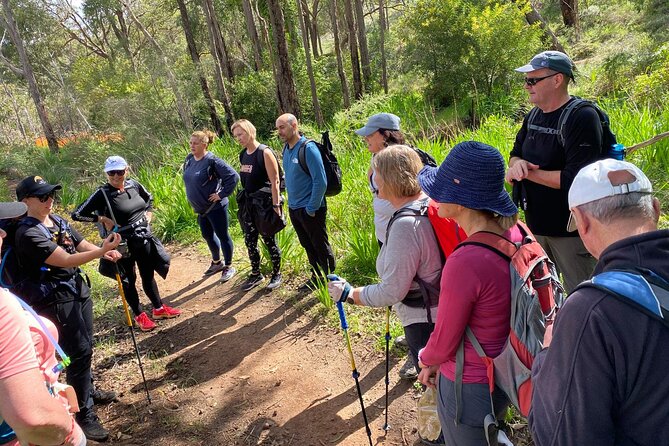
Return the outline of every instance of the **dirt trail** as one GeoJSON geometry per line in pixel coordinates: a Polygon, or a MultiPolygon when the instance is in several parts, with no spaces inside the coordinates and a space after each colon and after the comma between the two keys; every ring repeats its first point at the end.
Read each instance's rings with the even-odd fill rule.
{"type": "MultiPolygon", "coordinates": [[[[314,296],[292,290],[285,286],[271,293],[260,287],[247,293],[239,292],[240,276],[225,284],[220,284],[217,276],[202,280],[201,275],[209,262],[191,250],[174,251],[169,280],[158,283],[165,301],[184,310],[180,318],[159,322],[159,328],[151,333],[136,333],[153,404],[147,405],[130,337],[125,329],[115,323],[116,345],[96,350],[96,372],[99,386],[122,392],[120,401],[97,410],[105,426],[112,431],[112,443],[130,445],[368,445],[368,441],[347,353],[340,330],[322,326],[303,311],[316,303],[314,296]]],[[[353,339],[355,355],[374,445],[416,445],[414,392],[410,383],[398,380],[401,359],[391,357],[389,421],[392,429],[384,436],[384,355],[353,339]]]]}

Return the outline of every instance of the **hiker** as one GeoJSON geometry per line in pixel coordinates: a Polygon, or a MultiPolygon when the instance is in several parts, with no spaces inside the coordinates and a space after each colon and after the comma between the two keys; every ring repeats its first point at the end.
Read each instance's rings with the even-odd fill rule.
{"type": "Polygon", "coordinates": [[[260,253],[258,249],[258,238],[261,237],[269,252],[272,265],[272,273],[267,289],[276,289],[282,282],[280,270],[281,262],[281,252],[277,244],[275,234],[285,226],[285,219],[283,213],[283,199],[280,192],[280,172],[278,162],[274,153],[268,146],[259,143],[256,139],[256,127],[247,119],[239,119],[230,127],[234,137],[243,148],[240,154],[240,170],[239,175],[242,187],[237,196],[239,221],[244,233],[244,239],[251,265],[251,273],[241,287],[242,291],[248,291],[261,283],[264,279],[260,269],[260,253]]]}
{"type": "MultiPolygon", "coordinates": [[[[441,255],[435,233],[427,218],[420,218],[414,211],[397,215],[388,227],[384,243],[377,258],[376,265],[380,283],[353,288],[343,279],[328,282],[328,290],[334,302],[339,302],[345,296],[350,304],[378,307],[392,306],[404,328],[410,356],[417,368],[417,354],[427,341],[433,329],[437,314],[437,293],[430,292],[428,297],[421,294],[421,285],[432,289],[438,287],[442,268],[441,255]],[[424,304],[427,299],[429,308],[424,304]]],[[[397,212],[403,209],[409,209],[418,212],[427,207],[428,198],[421,190],[416,177],[423,165],[419,157],[413,149],[404,145],[393,145],[377,153],[372,161],[379,197],[388,201],[397,212]]]]}
{"type": "Polygon", "coordinates": [[[38,313],[52,321],[57,326],[62,348],[72,361],[67,370],[66,381],[75,389],[79,410],[75,418],[88,438],[97,441],[106,441],[109,434],[102,426],[93,409],[93,404],[112,402],[116,397],[115,392],[106,392],[94,389],[92,384],[91,369],[93,342],[93,313],[88,280],[78,267],[101,256],[112,262],[121,259],[121,253],[115,250],[122,238],[117,234],[110,234],[99,247],[87,241],[61,217],[51,213],[57,191],[63,188],[59,185],[51,185],[39,176],[31,176],[21,180],[16,189],[17,199],[27,205],[27,215],[21,221],[16,231],[15,242],[16,257],[26,277],[25,281],[31,284],[32,294],[24,297],[38,313]]]}
{"type": "Polygon", "coordinates": [[[283,149],[283,167],[288,195],[289,216],[299,240],[306,252],[311,269],[311,277],[306,283],[302,285],[301,289],[312,289],[318,286],[318,282],[326,282],[325,276],[335,270],[335,258],[328,237],[326,223],[327,207],[325,197],[327,183],[322,159],[319,151],[314,142],[301,135],[299,129],[297,118],[289,112],[276,118],[276,126],[278,137],[285,143],[283,149]],[[303,145],[308,173],[304,171],[300,165],[298,155],[303,145]]]}
{"type": "MultiPolygon", "coordinates": [[[[532,408],[529,419],[532,435],[537,445],[651,445],[664,444],[669,436],[668,416],[669,382],[666,377],[669,372],[669,328],[666,321],[639,309],[626,297],[589,286],[579,286],[569,297],[558,313],[554,326],[546,330],[542,352],[536,357],[532,368],[533,382],[532,408]]],[[[669,230],[657,230],[660,208],[659,200],[653,196],[651,183],[644,173],[631,163],[612,159],[604,159],[584,167],[574,178],[568,197],[571,214],[569,230],[577,229],[588,251],[598,260],[594,272],[592,283],[597,285],[600,274],[622,269],[631,271],[641,268],[658,275],[664,289],[669,289],[669,230]]],[[[641,286],[632,287],[632,294],[640,297],[649,288],[647,279],[641,279],[641,286]]],[[[658,310],[660,302],[667,309],[666,290],[664,301],[649,300],[658,310]]]]}
{"type": "Polygon", "coordinates": [[[117,263],[122,279],[123,290],[127,301],[134,314],[134,320],[141,331],[149,331],[155,329],[156,325],[141,308],[138,292],[136,286],[137,275],[135,271],[135,264],[139,272],[143,289],[153,306],[152,315],[153,319],[164,319],[177,317],[181,314],[181,310],[168,306],[162,302],[154,276],[154,272],[165,278],[169,270],[169,257],[162,244],[152,233],[150,226],[153,198],[143,185],[136,180],[127,178],[129,167],[125,159],[119,156],[110,156],[105,160],[104,171],[107,176],[107,183],[99,188],[71,214],[74,221],[100,223],[105,231],[117,233],[121,236],[124,255],[117,263]]]}
{"type": "Polygon", "coordinates": [[[235,274],[237,269],[232,266],[233,250],[233,241],[229,234],[228,198],[233,192],[239,180],[237,172],[223,160],[208,150],[208,146],[214,141],[215,134],[208,130],[193,132],[189,141],[191,153],[187,155],[183,169],[183,177],[188,201],[196,214],[201,233],[209,248],[212,258],[209,268],[203,273],[205,277],[221,272],[220,282],[228,282],[235,274]],[[221,261],[221,250],[223,254],[223,261],[221,261]]]}
{"type": "MultiPolygon", "coordinates": [[[[84,434],[64,404],[50,394],[46,382],[51,386],[56,378],[49,369],[56,364],[54,349],[44,337],[46,336],[35,320],[31,325],[33,317],[26,314],[15,297],[5,289],[0,289],[0,396],[0,444],[12,446],[18,446],[20,441],[38,444],[60,444],[72,446],[85,445],[86,441],[84,434]],[[33,339],[39,340],[39,352],[33,339]]],[[[2,202],[0,206],[0,219],[9,219],[21,216],[28,210],[24,203],[10,203],[2,202]]],[[[42,323],[49,324],[49,329],[56,332],[56,328],[48,319],[43,319],[42,323]]],[[[0,230],[0,249],[6,236],[5,230],[0,230]]]]}
{"type": "MultiPolygon", "coordinates": [[[[372,167],[374,156],[390,145],[405,144],[405,138],[400,129],[400,117],[390,113],[379,113],[369,117],[366,124],[362,128],[355,130],[356,134],[364,138],[368,150],[372,155],[370,162],[370,167],[367,172],[368,183],[372,196],[372,203],[374,214],[374,220],[375,234],[380,247],[384,245],[388,223],[396,210],[390,202],[378,196],[378,186],[376,182],[376,174],[372,167]]],[[[399,370],[400,379],[413,380],[417,378],[418,372],[410,355],[399,370]]],[[[395,344],[406,345],[406,335],[396,337],[395,344]]]]}
{"type": "MultiPolygon", "coordinates": [[[[486,247],[468,244],[456,250],[449,256],[442,273],[442,286],[440,290],[438,314],[435,328],[426,346],[419,354],[421,371],[418,378],[422,384],[438,389],[438,413],[446,445],[487,445],[484,429],[484,417],[491,412],[491,401],[485,364],[467,338],[464,339],[464,364],[462,372],[461,401],[456,403],[456,356],[467,326],[471,329],[488,356],[495,357],[502,351],[509,334],[511,284],[509,262],[486,247]]],[[[521,242],[523,237],[517,225],[518,210],[504,189],[505,162],[498,150],[481,142],[469,141],[455,145],[439,168],[425,168],[420,174],[418,180],[424,191],[437,202],[440,216],[454,219],[470,237],[480,231],[492,232],[513,242],[521,242]]],[[[496,388],[493,396],[495,413],[501,417],[510,402],[500,389],[496,388]]]]}
{"type": "Polygon", "coordinates": [[[562,274],[568,291],[576,287],[580,282],[589,278],[596,260],[587,252],[578,234],[567,232],[566,226],[569,215],[567,204],[567,194],[574,177],[582,167],[600,158],[602,147],[602,128],[598,113],[593,107],[582,107],[570,114],[564,126],[565,142],[561,144],[558,126],[561,114],[574,99],[568,93],[568,83],[574,80],[574,64],[566,54],[558,51],[545,51],[533,57],[528,64],[515,70],[526,74],[524,82],[530,101],[537,107],[526,115],[511,152],[506,179],[509,183],[517,182],[514,188],[524,209],[528,227],[562,274]]]}

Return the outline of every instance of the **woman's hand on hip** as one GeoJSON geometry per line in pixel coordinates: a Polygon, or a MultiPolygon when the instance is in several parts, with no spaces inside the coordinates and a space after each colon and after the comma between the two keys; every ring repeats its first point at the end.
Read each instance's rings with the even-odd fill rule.
{"type": "Polygon", "coordinates": [[[216,193],[212,193],[209,197],[208,200],[213,203],[220,201],[221,201],[221,197],[216,193]]]}

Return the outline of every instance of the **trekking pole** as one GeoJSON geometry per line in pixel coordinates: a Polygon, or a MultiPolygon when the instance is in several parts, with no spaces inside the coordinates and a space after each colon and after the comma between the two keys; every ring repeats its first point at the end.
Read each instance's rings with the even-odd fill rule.
{"type": "Polygon", "coordinates": [[[136,341],[132,320],[130,313],[129,307],[126,300],[124,292],[120,275],[120,271],[117,263],[115,262],[114,264],[116,272],[116,278],[118,285],[124,308],[127,323],[130,331],[140,370],[143,382],[144,387],[149,404],[152,403],[149,392],[144,372],[140,354],[136,341]]]}
{"type": "Polygon", "coordinates": [[[383,430],[387,432],[390,428],[390,425],[388,423],[388,412],[389,408],[388,404],[389,386],[389,351],[390,333],[389,329],[390,311],[390,305],[386,309],[386,320],[385,345],[386,349],[385,390],[385,422],[383,426],[383,430]]]}
{"type": "MultiPolygon", "coordinates": [[[[370,446],[373,446],[369,425],[364,405],[361,388],[359,382],[359,373],[356,366],[351,346],[350,338],[348,332],[348,325],[342,302],[337,302],[336,304],[342,329],[344,333],[344,338],[345,338],[350,359],[352,371],[352,377],[354,378],[359,399],[361,406],[366,431],[370,446]]],[[[328,275],[328,279],[333,280],[340,280],[340,278],[333,274],[328,275]]]]}

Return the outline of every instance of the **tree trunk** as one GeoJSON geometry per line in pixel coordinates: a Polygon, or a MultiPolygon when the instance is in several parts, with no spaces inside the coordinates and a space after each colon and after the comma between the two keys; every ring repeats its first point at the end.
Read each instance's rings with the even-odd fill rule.
{"type": "Polygon", "coordinates": [[[309,46],[309,41],[307,37],[305,21],[304,20],[305,16],[302,10],[302,0],[297,0],[296,3],[298,11],[299,23],[302,34],[302,38],[306,60],[307,72],[309,77],[312,100],[316,121],[320,128],[324,125],[323,118],[318,98],[315,80],[313,72],[312,63],[309,46]]]}
{"type": "Polygon", "coordinates": [[[318,40],[319,40],[317,21],[318,4],[318,0],[315,1],[310,12],[307,1],[303,0],[302,6],[304,13],[305,27],[311,40],[311,45],[314,58],[318,58],[322,54],[319,50],[318,40]]]}
{"type": "Polygon", "coordinates": [[[337,64],[337,69],[342,89],[343,103],[345,108],[350,108],[350,95],[346,75],[343,66],[343,60],[341,52],[337,14],[337,5],[336,0],[330,0],[329,10],[333,33],[334,39],[334,46],[337,64]]]}
{"type": "Polygon", "coordinates": [[[226,116],[227,129],[230,129],[234,121],[231,104],[223,78],[223,71],[228,64],[228,60],[226,56],[226,51],[220,30],[219,24],[213,8],[213,4],[211,0],[204,0],[203,5],[210,38],[210,50],[214,59],[215,77],[219,92],[219,100],[223,104],[226,116]]]}
{"type": "Polygon", "coordinates": [[[381,83],[385,94],[388,94],[387,66],[385,47],[385,35],[386,27],[385,4],[384,0],[379,0],[379,20],[380,42],[381,62],[382,66],[382,70],[381,83]]]}
{"type": "Polygon", "coordinates": [[[29,92],[35,105],[46,140],[51,151],[57,153],[59,149],[56,137],[49,119],[39,90],[37,84],[32,67],[28,58],[27,53],[20,35],[9,4],[9,0],[2,0],[2,4],[5,15],[5,18],[0,17],[0,24],[7,30],[19,56],[22,66],[22,74],[28,85],[29,92]]]}
{"type": "Polygon", "coordinates": [[[247,33],[252,44],[254,56],[254,67],[255,71],[259,71],[262,66],[262,51],[259,38],[256,27],[252,7],[249,0],[242,0],[242,7],[246,23],[247,33]]]}
{"type": "Polygon", "coordinates": [[[369,54],[367,40],[366,29],[364,19],[364,14],[362,0],[354,0],[358,36],[358,40],[363,79],[363,83],[365,92],[371,92],[371,71],[369,54]]]}
{"type": "Polygon", "coordinates": [[[5,83],[0,79],[0,83],[2,83],[3,88],[7,96],[11,101],[13,110],[19,131],[25,143],[29,142],[28,141],[25,129],[22,121],[20,115],[20,111],[18,105],[14,96],[9,89],[5,83]]]}
{"type": "Polygon", "coordinates": [[[181,94],[178,85],[176,77],[171,67],[171,63],[162,48],[134,14],[130,7],[129,2],[124,1],[123,5],[131,19],[154,48],[161,59],[167,76],[168,82],[175,98],[175,105],[181,121],[185,129],[189,132],[192,130],[191,116],[188,110],[188,104],[181,94]]]}
{"type": "Polygon", "coordinates": [[[578,0],[559,0],[564,25],[578,30],[578,0]]]}
{"type": "Polygon", "coordinates": [[[360,65],[358,57],[358,51],[356,35],[356,28],[351,5],[351,0],[343,0],[344,4],[346,22],[348,31],[348,37],[351,61],[352,72],[354,88],[354,94],[356,99],[361,99],[363,92],[362,81],[360,71],[360,65]]]}
{"type": "Polygon", "coordinates": [[[276,53],[277,67],[275,75],[276,89],[279,105],[280,113],[293,113],[299,120],[301,113],[292,70],[290,63],[288,49],[285,35],[286,31],[284,17],[279,0],[267,0],[268,10],[273,36],[274,49],[276,53]]]}
{"type": "Polygon", "coordinates": [[[193,35],[190,21],[184,0],[177,0],[188,48],[192,61],[195,66],[198,76],[200,84],[209,112],[212,125],[219,136],[223,135],[224,131],[216,110],[215,104],[211,95],[207,81],[201,63],[193,35]]]}
{"type": "MultiPolygon", "coordinates": [[[[530,6],[530,10],[524,14],[529,25],[538,23],[544,34],[544,39],[550,42],[551,46],[551,49],[563,52],[565,51],[563,46],[559,42],[556,36],[549,27],[547,23],[536,9],[532,3],[528,0],[527,4],[530,6]]],[[[515,3],[523,10],[524,1],[510,0],[515,3]]]]}

